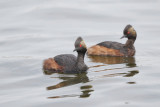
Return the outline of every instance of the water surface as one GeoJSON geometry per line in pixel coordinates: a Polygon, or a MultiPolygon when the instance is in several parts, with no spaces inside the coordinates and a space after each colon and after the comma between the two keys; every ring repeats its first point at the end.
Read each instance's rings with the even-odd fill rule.
{"type": "Polygon", "coordinates": [[[160,20],[160,0],[80,0],[30,0],[1,0],[0,3],[0,79],[0,107],[7,107],[13,106],[20,107],[52,107],[54,106],[59,107],[68,106],[73,107],[77,106],[90,107],[117,107],[153,106],[158,107],[160,103],[160,74],[159,70],[160,51],[159,45],[160,45],[160,20]],[[44,59],[60,54],[77,54],[73,52],[75,39],[79,36],[82,36],[88,47],[89,47],[102,41],[118,41],[125,44],[126,39],[120,39],[123,33],[122,31],[127,24],[131,24],[136,29],[138,36],[135,43],[136,51],[135,57],[129,57],[125,58],[119,57],[85,57],[85,62],[90,68],[87,74],[69,74],[48,74],[42,71],[42,64],[44,59]]]}

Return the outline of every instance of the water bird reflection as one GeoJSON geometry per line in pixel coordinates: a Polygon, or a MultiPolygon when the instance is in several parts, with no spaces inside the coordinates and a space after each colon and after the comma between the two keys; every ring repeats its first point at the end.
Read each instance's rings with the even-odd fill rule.
{"type": "MultiPolygon", "coordinates": [[[[97,56],[88,56],[89,59],[90,57],[91,62],[100,63],[111,65],[119,64],[123,64],[126,65],[121,67],[121,66],[116,67],[118,66],[115,67],[115,66],[111,68],[108,68],[108,67],[105,69],[99,70],[94,72],[98,72],[110,70],[124,70],[126,68],[132,68],[137,67],[135,57],[113,57],[97,56]]],[[[131,77],[139,73],[139,71],[137,70],[128,70],[128,72],[124,71],[126,72],[123,71],[123,73],[115,73],[104,75],[102,76],[107,77],[121,76],[126,77],[131,77]]],[[[90,68],[96,67],[100,67],[105,66],[107,65],[97,65],[90,68]]]]}
{"type": "MultiPolygon", "coordinates": [[[[87,77],[86,73],[81,73],[83,74],[78,74],[74,76],[76,77],[58,77],[58,78],[63,80],[63,81],[55,85],[49,86],[45,89],[49,90],[52,90],[65,87],[73,85],[80,83],[85,83],[89,82],[89,78],[87,77]]],[[[65,95],[57,96],[47,97],[50,98],[54,98],[52,99],[57,98],[72,97],[76,97],[79,96],[81,98],[85,98],[90,96],[92,94],[89,92],[95,91],[91,88],[94,86],[90,85],[84,85],[80,86],[80,88],[82,93],[80,95],[76,94],[65,95]]]]}
{"type": "Polygon", "coordinates": [[[118,64],[127,63],[125,64],[129,67],[136,67],[135,58],[133,57],[112,57],[98,56],[88,56],[88,58],[90,58],[92,62],[102,63],[107,64],[118,64]]]}
{"type": "Polygon", "coordinates": [[[126,73],[115,73],[111,74],[103,75],[103,77],[110,77],[119,76],[128,77],[132,77],[140,72],[137,70],[131,70],[133,71],[129,71],[126,73]]]}

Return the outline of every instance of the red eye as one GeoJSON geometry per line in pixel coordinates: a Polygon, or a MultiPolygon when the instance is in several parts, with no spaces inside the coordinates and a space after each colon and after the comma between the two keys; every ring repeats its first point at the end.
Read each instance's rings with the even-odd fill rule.
{"type": "Polygon", "coordinates": [[[130,34],[130,32],[127,32],[127,34],[130,34]]]}
{"type": "Polygon", "coordinates": [[[79,46],[80,47],[82,47],[81,43],[79,46]]]}

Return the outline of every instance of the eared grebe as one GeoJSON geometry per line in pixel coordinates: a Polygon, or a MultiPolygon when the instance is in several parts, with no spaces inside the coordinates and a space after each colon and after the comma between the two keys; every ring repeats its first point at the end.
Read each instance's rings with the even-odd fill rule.
{"type": "Polygon", "coordinates": [[[124,44],[123,44],[116,42],[108,41],[102,42],[87,49],[88,50],[87,53],[89,55],[107,56],[134,56],[135,54],[135,50],[134,43],[136,39],[137,35],[136,31],[135,30],[131,25],[127,25],[124,30],[123,32],[124,36],[121,37],[121,39],[124,38],[128,38],[127,42],[124,44]]]}
{"type": "Polygon", "coordinates": [[[84,62],[84,57],[87,50],[87,48],[82,38],[80,37],[79,36],[75,42],[75,47],[74,51],[77,51],[78,55],[77,58],[75,55],[69,54],[64,54],[58,55],[53,58],[46,59],[43,64],[43,70],[46,71],[52,72],[55,73],[79,73],[86,72],[86,71],[88,68],[84,62]]]}

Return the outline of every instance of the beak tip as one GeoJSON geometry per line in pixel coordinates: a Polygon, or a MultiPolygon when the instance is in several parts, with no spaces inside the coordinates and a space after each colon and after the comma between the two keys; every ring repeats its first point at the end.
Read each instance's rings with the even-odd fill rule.
{"type": "Polygon", "coordinates": [[[124,34],[120,39],[122,39],[126,37],[124,34]]]}

